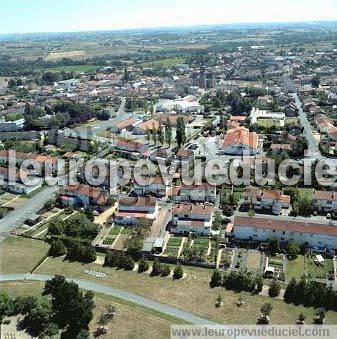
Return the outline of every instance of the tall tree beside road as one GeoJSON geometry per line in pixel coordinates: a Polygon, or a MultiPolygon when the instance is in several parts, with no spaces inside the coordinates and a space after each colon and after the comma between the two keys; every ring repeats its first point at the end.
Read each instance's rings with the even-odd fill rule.
{"type": "Polygon", "coordinates": [[[159,142],[163,145],[165,141],[165,136],[164,131],[161,125],[160,125],[157,131],[158,138],[159,142]]]}
{"type": "Polygon", "coordinates": [[[153,128],[151,132],[152,132],[152,139],[155,145],[157,144],[157,131],[154,125],[153,128]]]}
{"type": "Polygon", "coordinates": [[[172,128],[171,123],[169,118],[167,118],[167,123],[165,127],[165,140],[167,144],[168,144],[170,148],[171,147],[172,139],[172,128]]]}
{"type": "Polygon", "coordinates": [[[151,139],[151,131],[148,129],[146,129],[146,139],[150,145],[151,139]]]}
{"type": "Polygon", "coordinates": [[[185,145],[186,139],[186,128],[184,120],[182,117],[178,117],[177,121],[177,125],[176,136],[178,147],[181,147],[184,143],[185,145]]]}
{"type": "Polygon", "coordinates": [[[312,83],[312,87],[317,88],[319,87],[320,83],[320,79],[317,75],[313,77],[311,83],[312,83]]]}

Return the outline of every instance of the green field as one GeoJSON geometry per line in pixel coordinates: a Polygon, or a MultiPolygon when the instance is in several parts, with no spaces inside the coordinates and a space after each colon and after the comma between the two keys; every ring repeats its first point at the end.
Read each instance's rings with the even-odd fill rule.
{"type": "Polygon", "coordinates": [[[20,237],[9,237],[4,240],[0,245],[0,273],[23,273],[30,272],[48,252],[49,246],[46,242],[20,237]]]}
{"type": "MultiPolygon", "coordinates": [[[[271,322],[274,324],[294,324],[298,316],[302,311],[307,317],[310,324],[315,312],[314,308],[308,308],[287,304],[283,301],[278,299],[272,299],[267,297],[252,295],[248,293],[236,293],[231,291],[227,291],[223,288],[211,289],[209,285],[210,278],[212,274],[211,270],[189,267],[183,267],[186,274],[186,279],[176,281],[169,278],[155,277],[151,277],[147,274],[139,274],[135,272],[114,269],[94,264],[85,265],[77,263],[71,263],[58,258],[49,258],[44,264],[39,267],[37,273],[63,274],[69,277],[80,278],[97,282],[103,285],[112,286],[140,295],[173,307],[188,311],[203,317],[220,323],[233,324],[255,324],[260,312],[261,305],[267,302],[273,303],[273,310],[271,316],[271,322]],[[85,268],[105,273],[106,277],[99,279],[90,276],[84,273],[85,268]],[[219,293],[221,293],[225,301],[224,307],[217,309],[215,307],[215,301],[219,293]],[[240,296],[245,302],[245,306],[238,308],[236,304],[240,296]]],[[[327,324],[335,324],[337,321],[337,312],[327,312],[327,324]]]]}
{"type": "Polygon", "coordinates": [[[186,61],[184,58],[174,57],[172,58],[168,58],[160,60],[158,60],[142,63],[142,66],[145,67],[155,67],[153,68],[159,67],[168,68],[173,67],[177,65],[182,64],[186,61]]]}

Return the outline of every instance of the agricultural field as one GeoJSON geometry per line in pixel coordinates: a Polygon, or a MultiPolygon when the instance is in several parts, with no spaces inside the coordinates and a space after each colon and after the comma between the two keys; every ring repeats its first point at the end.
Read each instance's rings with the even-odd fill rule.
{"type": "Polygon", "coordinates": [[[183,64],[186,60],[183,58],[175,57],[171,57],[173,58],[168,58],[160,60],[158,60],[142,63],[142,66],[145,67],[150,67],[157,68],[161,67],[164,68],[168,68],[176,66],[180,64],[183,64]]]}

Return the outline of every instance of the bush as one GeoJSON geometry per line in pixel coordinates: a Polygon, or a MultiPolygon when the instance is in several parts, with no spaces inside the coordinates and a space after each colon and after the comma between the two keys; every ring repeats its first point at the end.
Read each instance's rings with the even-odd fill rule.
{"type": "Polygon", "coordinates": [[[130,271],[134,269],[135,263],[133,259],[129,256],[126,255],[124,258],[123,267],[125,270],[129,270],[130,271]]]}
{"type": "Polygon", "coordinates": [[[269,288],[268,293],[270,297],[274,298],[279,296],[281,289],[281,287],[279,283],[275,281],[272,281],[272,282],[269,288]]]}
{"type": "Polygon", "coordinates": [[[177,265],[174,270],[173,277],[175,280],[182,279],[184,275],[183,269],[182,269],[181,265],[177,265]]]}
{"type": "Polygon", "coordinates": [[[163,265],[161,269],[161,276],[166,277],[170,275],[171,271],[169,266],[167,265],[163,265]]]}
{"type": "Polygon", "coordinates": [[[141,273],[145,272],[149,270],[149,264],[145,259],[141,259],[139,262],[138,272],[141,273]]]}

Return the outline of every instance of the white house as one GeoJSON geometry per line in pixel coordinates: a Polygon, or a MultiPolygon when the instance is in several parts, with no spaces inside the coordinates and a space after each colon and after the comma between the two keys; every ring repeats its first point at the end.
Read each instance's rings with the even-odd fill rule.
{"type": "Polygon", "coordinates": [[[287,219],[276,219],[260,218],[255,216],[254,218],[246,217],[235,217],[234,222],[234,229],[233,234],[235,238],[243,240],[252,240],[265,242],[274,237],[281,241],[287,242],[292,241],[302,244],[314,247],[322,247],[332,249],[337,249],[337,226],[333,226],[325,224],[313,223],[301,221],[295,221],[287,219]]]}
{"type": "Polygon", "coordinates": [[[226,135],[223,142],[220,152],[220,154],[233,155],[237,156],[244,155],[255,155],[259,153],[260,146],[259,143],[259,137],[257,133],[251,132],[244,127],[240,126],[239,127],[233,128],[227,131],[226,135]]]}
{"type": "Polygon", "coordinates": [[[139,197],[123,197],[119,199],[119,204],[118,211],[115,217],[116,224],[121,225],[136,226],[140,219],[146,219],[150,222],[152,222],[158,217],[159,209],[158,203],[155,198],[139,197]]]}
{"type": "Polygon", "coordinates": [[[211,233],[212,220],[213,206],[204,205],[188,204],[177,204],[173,206],[172,217],[172,223],[173,227],[170,232],[181,234],[186,233],[196,233],[202,235],[210,235],[211,233]]]}

